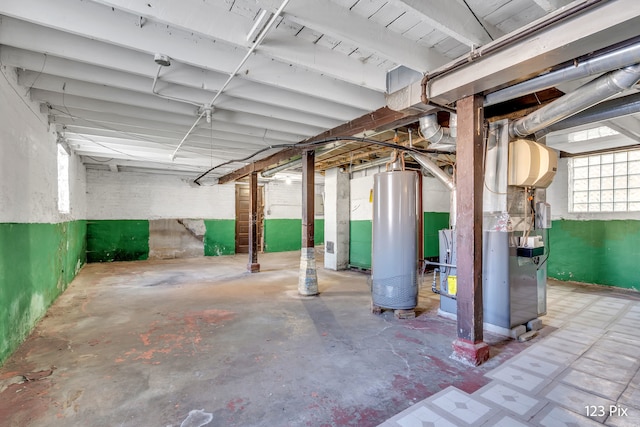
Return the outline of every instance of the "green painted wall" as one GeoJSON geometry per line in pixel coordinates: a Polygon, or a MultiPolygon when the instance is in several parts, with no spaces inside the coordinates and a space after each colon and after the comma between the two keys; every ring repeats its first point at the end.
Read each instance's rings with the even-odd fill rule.
{"type": "Polygon", "coordinates": [[[301,219],[264,219],[264,252],[277,252],[297,250],[301,249],[301,219]]]}
{"type": "Polygon", "coordinates": [[[86,260],[86,239],[87,225],[84,220],[57,224],[28,224],[8,223],[0,224],[0,366],[26,337],[54,300],[64,291],[86,260]]]}
{"type": "Polygon", "coordinates": [[[206,231],[204,238],[204,252],[205,256],[210,256],[229,255],[235,253],[235,220],[231,219],[218,219],[216,220],[204,220],[206,231]]]}
{"type": "MultiPolygon", "coordinates": [[[[368,220],[355,220],[350,222],[350,265],[355,267],[368,269],[371,268],[372,221],[368,220]]],[[[449,227],[449,213],[435,212],[423,212],[424,224],[424,257],[439,256],[438,231],[449,227]]]]}
{"type": "Polygon", "coordinates": [[[424,257],[435,257],[439,256],[439,249],[438,230],[449,228],[449,212],[423,212],[423,219],[424,251],[424,257]]]}
{"type": "Polygon", "coordinates": [[[640,291],[640,276],[638,272],[638,263],[640,259],[640,221],[632,220],[583,221],[567,220],[559,220],[552,223],[552,227],[549,231],[550,253],[548,264],[548,275],[556,279],[615,286],[640,291]]]}
{"type": "Polygon", "coordinates": [[[372,220],[354,220],[350,222],[350,245],[349,262],[350,266],[367,269],[371,268],[372,231],[372,220]]]}
{"type": "Polygon", "coordinates": [[[87,222],[87,262],[105,262],[118,261],[141,260],[147,259],[149,254],[149,222],[146,220],[91,220],[87,222]]]}
{"type": "Polygon", "coordinates": [[[316,246],[325,244],[324,243],[324,219],[315,219],[314,222],[315,222],[314,229],[314,241],[316,246]]]}
{"type": "MultiPolygon", "coordinates": [[[[264,219],[264,252],[277,252],[297,250],[301,249],[302,233],[302,223],[301,219],[264,219]]],[[[324,244],[324,219],[315,219],[314,224],[314,241],[316,246],[324,244]]]]}

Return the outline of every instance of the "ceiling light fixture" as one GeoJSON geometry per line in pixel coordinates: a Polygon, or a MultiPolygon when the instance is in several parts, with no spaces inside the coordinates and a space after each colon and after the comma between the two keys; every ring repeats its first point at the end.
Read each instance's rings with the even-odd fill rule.
{"type": "Polygon", "coordinates": [[[161,54],[157,52],[154,56],[154,60],[158,65],[167,67],[171,65],[170,58],[168,55],[161,54]]]}

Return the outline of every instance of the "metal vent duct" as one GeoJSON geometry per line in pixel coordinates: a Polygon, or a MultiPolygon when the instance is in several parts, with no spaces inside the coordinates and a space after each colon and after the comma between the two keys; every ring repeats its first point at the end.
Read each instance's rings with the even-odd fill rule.
{"type": "Polygon", "coordinates": [[[457,118],[456,114],[450,114],[450,127],[447,129],[440,126],[438,122],[436,114],[429,114],[420,118],[419,120],[421,135],[430,143],[429,148],[430,149],[447,152],[454,152],[456,148],[456,140],[457,118]]]}
{"type": "Polygon", "coordinates": [[[528,115],[511,123],[509,127],[509,132],[512,137],[525,137],[541,130],[555,123],[580,112],[603,101],[611,96],[632,88],[640,79],[640,64],[636,64],[603,75],[582,86],[572,93],[568,94],[528,115]]]}

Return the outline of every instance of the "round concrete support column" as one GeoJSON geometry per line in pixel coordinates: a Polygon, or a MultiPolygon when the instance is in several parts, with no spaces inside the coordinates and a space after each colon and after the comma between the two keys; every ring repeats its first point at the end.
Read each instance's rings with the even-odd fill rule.
{"type": "Polygon", "coordinates": [[[303,296],[312,296],[318,294],[318,286],[315,253],[315,248],[301,248],[301,254],[299,275],[298,290],[299,294],[303,296]]]}

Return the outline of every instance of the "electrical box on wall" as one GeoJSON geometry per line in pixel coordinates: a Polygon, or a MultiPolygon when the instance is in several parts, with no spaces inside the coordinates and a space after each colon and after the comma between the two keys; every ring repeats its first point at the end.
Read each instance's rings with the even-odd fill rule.
{"type": "Polygon", "coordinates": [[[549,204],[544,202],[536,202],[535,225],[535,229],[547,229],[551,228],[551,208],[549,204]]]}
{"type": "Polygon", "coordinates": [[[527,187],[545,188],[549,186],[553,179],[557,170],[557,153],[553,150],[546,146],[532,141],[520,139],[509,143],[508,166],[508,185],[527,187]]]}

